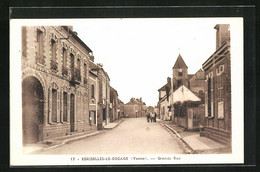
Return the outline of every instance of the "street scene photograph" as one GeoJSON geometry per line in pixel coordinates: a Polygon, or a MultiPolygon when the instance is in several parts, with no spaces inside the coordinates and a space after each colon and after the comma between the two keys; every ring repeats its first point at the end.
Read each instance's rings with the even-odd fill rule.
{"type": "Polygon", "coordinates": [[[219,162],[225,163],[240,162],[243,157],[243,43],[243,20],[238,18],[114,18],[112,19],[28,20],[12,20],[10,26],[11,52],[10,56],[11,92],[11,102],[16,100],[18,107],[11,107],[11,122],[10,135],[11,161],[15,164],[24,164],[18,159],[24,157],[25,164],[37,165],[37,163],[48,164],[84,164],[94,163],[113,164],[117,162],[125,164],[144,164],[148,163],[161,164],[219,162]]]}

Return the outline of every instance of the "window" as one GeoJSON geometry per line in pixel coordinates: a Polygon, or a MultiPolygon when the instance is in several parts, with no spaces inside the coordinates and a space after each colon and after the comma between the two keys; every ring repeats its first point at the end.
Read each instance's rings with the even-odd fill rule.
{"type": "Polygon", "coordinates": [[[56,61],[56,43],[52,38],[51,41],[51,69],[56,70],[57,70],[58,66],[57,62],[56,61]]]}
{"type": "Polygon", "coordinates": [[[67,120],[67,109],[68,105],[67,98],[67,93],[65,92],[63,92],[63,121],[66,122],[67,120]]]}
{"type": "Polygon", "coordinates": [[[179,71],[178,74],[180,76],[182,76],[182,71],[179,71]]]}
{"type": "Polygon", "coordinates": [[[77,59],[77,68],[80,69],[80,59],[77,59]]]}
{"type": "Polygon", "coordinates": [[[43,32],[41,30],[37,30],[37,41],[36,39],[37,43],[37,52],[38,54],[43,55],[43,32]]]}
{"type": "Polygon", "coordinates": [[[56,43],[52,38],[51,41],[51,48],[52,60],[55,61],[56,61],[56,43]]]}
{"type": "Polygon", "coordinates": [[[216,72],[217,76],[221,75],[224,71],[224,65],[221,65],[217,67],[216,72]]]}
{"type": "Polygon", "coordinates": [[[67,68],[67,51],[64,47],[62,50],[63,62],[63,67],[66,68],[67,68]]]}
{"type": "Polygon", "coordinates": [[[25,57],[26,57],[26,27],[22,27],[22,56],[25,57]]]}
{"type": "Polygon", "coordinates": [[[57,122],[57,90],[53,89],[52,90],[52,119],[51,117],[52,121],[53,122],[57,122]]]}
{"type": "Polygon", "coordinates": [[[84,62],[84,78],[87,78],[87,66],[84,62]]]}
{"type": "Polygon", "coordinates": [[[92,83],[91,88],[91,98],[94,99],[95,99],[95,87],[92,83]]]}
{"type": "Polygon", "coordinates": [[[209,78],[208,81],[208,91],[207,89],[208,97],[207,95],[208,99],[207,106],[208,107],[207,112],[208,112],[208,116],[211,117],[211,78],[209,78]]]}
{"type": "Polygon", "coordinates": [[[70,56],[71,60],[71,66],[70,64],[72,75],[74,71],[74,56],[71,52],[70,56]]]}
{"type": "Polygon", "coordinates": [[[84,74],[83,78],[85,78],[83,80],[85,85],[87,85],[87,66],[85,62],[84,65],[84,74]]]}

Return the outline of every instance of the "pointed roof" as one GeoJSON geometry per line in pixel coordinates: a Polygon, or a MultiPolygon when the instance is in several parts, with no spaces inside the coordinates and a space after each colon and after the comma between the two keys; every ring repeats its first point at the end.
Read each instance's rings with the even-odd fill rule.
{"type": "Polygon", "coordinates": [[[183,85],[179,87],[173,94],[173,103],[177,102],[180,101],[178,102],[191,101],[200,101],[202,100],[198,97],[191,91],[186,87],[183,85]]]}
{"type": "Polygon", "coordinates": [[[179,55],[173,67],[174,68],[188,68],[180,54],[179,55]]]}

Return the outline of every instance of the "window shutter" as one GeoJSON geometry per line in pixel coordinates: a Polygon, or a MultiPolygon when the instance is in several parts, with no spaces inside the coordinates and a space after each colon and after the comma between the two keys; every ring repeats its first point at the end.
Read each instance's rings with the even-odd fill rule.
{"type": "Polygon", "coordinates": [[[214,117],[214,103],[215,102],[211,101],[211,117],[214,117]]]}
{"type": "Polygon", "coordinates": [[[61,100],[60,107],[60,122],[63,122],[63,93],[61,90],[60,95],[60,102],[61,100]]]}
{"type": "Polygon", "coordinates": [[[216,96],[215,97],[215,92],[216,84],[215,86],[216,82],[216,79],[215,81],[216,77],[213,77],[212,80],[212,85],[213,89],[212,96],[212,108],[211,109],[212,113],[212,117],[214,117],[215,109],[215,102],[214,104],[215,100],[216,96]]]}
{"type": "Polygon", "coordinates": [[[60,110],[60,93],[57,89],[57,122],[60,122],[60,112],[59,114],[60,110]]]}
{"type": "Polygon", "coordinates": [[[48,119],[49,121],[47,122],[51,123],[52,107],[52,90],[50,87],[48,90],[48,95],[49,99],[48,103],[49,101],[49,110],[48,119]]]}

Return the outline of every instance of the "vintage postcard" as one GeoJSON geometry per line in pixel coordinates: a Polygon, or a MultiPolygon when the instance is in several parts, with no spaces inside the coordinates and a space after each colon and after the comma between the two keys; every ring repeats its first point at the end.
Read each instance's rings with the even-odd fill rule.
{"type": "Polygon", "coordinates": [[[10,166],[75,165],[99,165],[206,164],[244,163],[243,74],[243,18],[99,18],[91,19],[10,19],[10,160],[10,166]]]}

